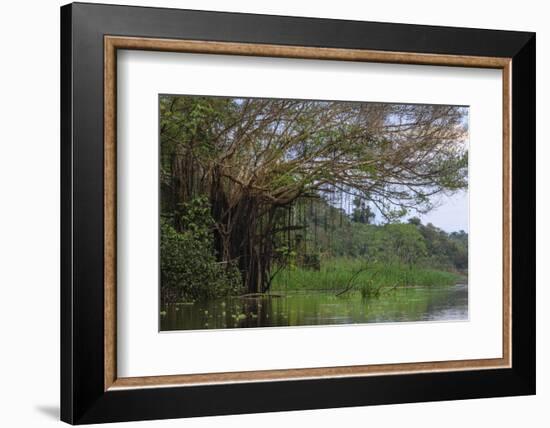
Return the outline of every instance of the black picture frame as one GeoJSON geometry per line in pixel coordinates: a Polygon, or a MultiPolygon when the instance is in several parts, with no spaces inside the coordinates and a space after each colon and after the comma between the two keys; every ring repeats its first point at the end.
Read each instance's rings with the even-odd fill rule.
{"type": "Polygon", "coordinates": [[[61,7],[61,420],[73,424],[78,424],[339,407],[535,394],[535,33],[258,15],[75,3],[61,7]],[[512,368],[443,372],[245,383],[104,391],[104,253],[103,113],[104,35],[358,49],[435,54],[504,57],[512,58],[512,344],[512,368]]]}

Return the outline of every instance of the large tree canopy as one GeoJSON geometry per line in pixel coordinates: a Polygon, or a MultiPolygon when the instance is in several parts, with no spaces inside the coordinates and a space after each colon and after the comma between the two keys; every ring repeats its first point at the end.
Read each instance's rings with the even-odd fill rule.
{"type": "Polygon", "coordinates": [[[163,212],[174,213],[173,223],[177,230],[182,227],[180,217],[185,203],[201,195],[208,195],[216,235],[215,244],[220,261],[237,261],[246,287],[251,291],[263,291],[269,286],[275,242],[274,236],[284,222],[286,209],[300,199],[325,197],[336,192],[367,201],[388,219],[399,217],[412,210],[423,212],[432,208],[430,197],[441,192],[452,192],[467,186],[466,108],[452,106],[418,105],[265,99],[176,96],[162,96],[160,102],[161,176],[163,212]]]}

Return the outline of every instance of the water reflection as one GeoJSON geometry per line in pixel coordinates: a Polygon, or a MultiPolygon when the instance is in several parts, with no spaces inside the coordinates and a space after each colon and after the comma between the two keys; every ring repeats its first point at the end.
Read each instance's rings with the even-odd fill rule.
{"type": "Polygon", "coordinates": [[[378,298],[363,300],[358,292],[338,297],[332,292],[315,292],[289,293],[282,296],[238,298],[230,298],[201,302],[170,305],[162,308],[161,323],[161,330],[182,330],[269,327],[367,323],[464,320],[468,319],[468,285],[457,285],[440,287],[412,287],[395,290],[378,298]]]}

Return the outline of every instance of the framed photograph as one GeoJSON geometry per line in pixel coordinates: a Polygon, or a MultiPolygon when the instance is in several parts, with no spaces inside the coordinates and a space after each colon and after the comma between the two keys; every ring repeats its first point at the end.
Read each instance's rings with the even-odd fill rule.
{"type": "Polygon", "coordinates": [[[61,8],[61,223],[61,419],[75,424],[535,394],[535,37],[532,33],[75,3],[61,8]]]}

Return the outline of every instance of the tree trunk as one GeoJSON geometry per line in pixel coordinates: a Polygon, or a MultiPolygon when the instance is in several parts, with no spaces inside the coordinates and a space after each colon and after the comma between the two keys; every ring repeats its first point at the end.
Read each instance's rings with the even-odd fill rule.
{"type": "Polygon", "coordinates": [[[213,217],[218,224],[215,241],[217,244],[216,248],[220,261],[236,263],[241,273],[244,288],[249,293],[263,293],[269,288],[270,274],[273,255],[273,246],[272,237],[274,226],[272,209],[266,215],[267,219],[259,218],[259,204],[252,198],[243,198],[236,207],[230,210],[220,219],[213,217]]]}

